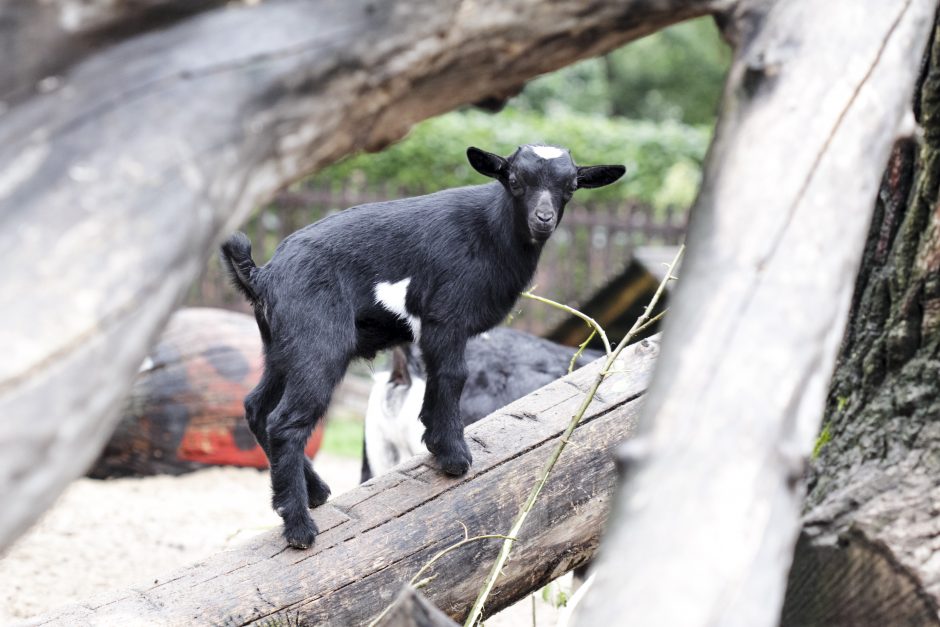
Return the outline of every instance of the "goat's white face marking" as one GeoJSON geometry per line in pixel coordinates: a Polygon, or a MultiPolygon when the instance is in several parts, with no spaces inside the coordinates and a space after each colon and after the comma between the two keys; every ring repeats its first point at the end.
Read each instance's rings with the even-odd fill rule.
{"type": "Polygon", "coordinates": [[[543,159],[554,159],[563,155],[564,151],[558,148],[549,146],[533,146],[529,148],[538,156],[543,159]]]}
{"type": "Polygon", "coordinates": [[[419,341],[421,326],[420,319],[416,316],[410,314],[406,308],[406,301],[407,289],[410,283],[411,278],[405,278],[395,283],[385,282],[379,282],[375,287],[375,296],[376,302],[409,324],[415,342],[419,341]]]}

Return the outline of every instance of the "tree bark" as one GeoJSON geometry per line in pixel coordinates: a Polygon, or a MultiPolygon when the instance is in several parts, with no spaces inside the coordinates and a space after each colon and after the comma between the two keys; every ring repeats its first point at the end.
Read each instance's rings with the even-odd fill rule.
{"type": "Polygon", "coordinates": [[[770,626],[779,622],[787,573],[798,534],[803,490],[800,479],[820,424],[826,389],[842,334],[879,179],[906,112],[937,3],[932,0],[887,3],[876,0],[793,0],[786,2],[743,2],[720,20],[736,47],[716,135],[708,157],[702,189],[692,214],[688,239],[689,251],[666,324],[662,357],[643,412],[642,436],[623,450],[629,480],[619,495],[610,532],[603,545],[596,582],[579,608],[579,624],[696,625],[770,626]]]}
{"type": "MultiPolygon", "coordinates": [[[[90,603],[67,607],[36,621],[39,625],[132,624],[155,625],[244,624],[364,625],[390,605],[406,583],[440,551],[469,536],[506,533],[526,499],[530,489],[604,363],[601,359],[469,426],[467,436],[475,461],[468,475],[458,479],[443,476],[427,455],[416,457],[311,511],[321,531],[310,551],[287,549],[279,529],[263,534],[251,542],[130,590],[90,603]]],[[[487,604],[486,613],[491,615],[590,559],[598,543],[615,483],[614,448],[630,435],[658,352],[658,337],[628,347],[613,367],[618,372],[604,381],[519,535],[512,557],[487,604]]],[[[462,620],[470,608],[500,546],[499,538],[471,542],[445,555],[420,577],[434,577],[421,592],[449,616],[462,620]]]]}
{"type": "Polygon", "coordinates": [[[512,93],[529,78],[586,57],[600,54],[663,26],[711,11],[721,0],[631,0],[619,3],[575,0],[556,2],[425,0],[410,2],[270,0],[209,10],[149,32],[125,18],[135,7],[180,5],[172,0],[121,2],[116,16],[77,23],[78,34],[104,27],[113,36],[86,53],[53,45],[67,21],[58,10],[83,5],[99,7],[110,3],[63,1],[46,3],[18,0],[3,6],[1,48],[19,62],[2,64],[2,93],[31,94],[10,99],[0,119],[0,264],[5,269],[0,340],[5,350],[0,366],[0,410],[6,435],[0,442],[0,548],[6,545],[51,503],[67,481],[85,471],[115,425],[116,413],[147,350],[220,237],[242,221],[250,209],[289,182],[358,149],[377,149],[402,136],[414,122],[469,102],[512,93]],[[34,88],[33,81],[51,71],[58,75],[34,88]],[[49,54],[50,67],[27,61],[49,54]]]}
{"type": "Polygon", "coordinates": [[[783,617],[784,625],[940,625],[940,421],[940,214],[940,46],[936,26],[914,109],[923,131],[920,143],[909,137],[896,143],[882,182],[854,296],[851,315],[827,401],[823,431],[812,467],[803,528],[790,577],[783,617]]]}

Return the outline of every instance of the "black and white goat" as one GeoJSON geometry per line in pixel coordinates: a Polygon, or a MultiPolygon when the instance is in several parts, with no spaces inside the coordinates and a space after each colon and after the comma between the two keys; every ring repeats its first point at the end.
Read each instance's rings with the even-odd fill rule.
{"type": "MultiPolygon", "coordinates": [[[[574,349],[519,331],[499,327],[467,341],[465,354],[468,376],[460,398],[459,413],[464,426],[469,425],[533,391],[567,374],[574,349]]],[[[419,418],[427,377],[420,351],[412,344],[393,349],[390,369],[376,372],[365,415],[365,435],[361,481],[384,473],[403,460],[427,451],[422,441],[423,427],[419,418]]],[[[580,367],[602,356],[600,351],[586,351],[574,365],[580,367]]]]}
{"type": "Polygon", "coordinates": [[[576,166],[567,150],[546,146],[523,146],[506,158],[471,147],[467,152],[471,165],[496,183],[447,190],[420,197],[362,205],[337,213],[295,232],[279,244],[271,261],[259,268],[252,262],[249,238],[238,232],[222,245],[222,259],[237,286],[252,303],[265,348],[265,369],[261,382],[245,399],[246,419],[270,461],[274,507],[284,521],[284,536],[291,547],[308,548],[318,532],[306,508],[325,503],[330,491],[304,457],[303,446],[353,357],[372,357],[379,350],[410,341],[418,342],[427,368],[427,383],[420,418],[425,427],[424,441],[446,474],[464,475],[472,463],[457,405],[467,374],[464,356],[467,339],[500,324],[532,277],[543,245],[556,227],[574,190],[609,185],[624,174],[622,165],[576,166]]]}

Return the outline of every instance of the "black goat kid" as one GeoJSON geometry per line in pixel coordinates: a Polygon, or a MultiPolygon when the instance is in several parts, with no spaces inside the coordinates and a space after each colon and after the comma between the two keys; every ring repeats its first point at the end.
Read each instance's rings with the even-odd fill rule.
{"type": "Polygon", "coordinates": [[[308,548],[318,532],[307,510],[325,502],[331,492],[303,455],[305,443],[352,358],[371,357],[379,350],[414,340],[420,347],[426,364],[428,379],[420,418],[425,427],[424,441],[446,474],[463,475],[473,461],[464,438],[458,404],[467,374],[464,355],[467,339],[500,324],[532,277],[543,245],[556,227],[574,190],[609,185],[624,174],[622,165],[576,167],[567,150],[546,146],[523,146],[506,158],[472,147],[466,152],[473,168],[498,182],[448,190],[420,197],[361,205],[328,217],[293,233],[280,243],[271,261],[259,269],[252,260],[249,238],[238,232],[222,245],[222,260],[237,286],[252,303],[266,352],[263,379],[245,400],[247,421],[270,461],[274,508],[284,520],[284,536],[291,547],[308,548]]]}

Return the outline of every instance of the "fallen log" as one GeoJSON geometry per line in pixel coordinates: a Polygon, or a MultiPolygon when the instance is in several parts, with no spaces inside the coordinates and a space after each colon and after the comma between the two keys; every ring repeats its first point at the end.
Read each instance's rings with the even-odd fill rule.
{"type": "MultiPolygon", "coordinates": [[[[301,552],[286,548],[279,529],[267,532],[246,544],[169,575],[148,580],[146,585],[58,611],[34,622],[39,625],[110,624],[306,624],[361,625],[378,616],[397,597],[403,587],[436,553],[469,535],[498,534],[508,530],[538,473],[603,363],[599,360],[513,403],[467,429],[475,463],[466,478],[449,478],[437,470],[428,456],[417,457],[312,511],[321,532],[313,549],[301,552]]],[[[486,608],[490,615],[591,558],[597,545],[615,483],[614,448],[632,433],[640,403],[658,352],[658,338],[650,338],[627,349],[615,365],[616,372],[603,383],[521,533],[511,559],[486,608]]],[[[444,556],[425,575],[434,577],[421,591],[427,599],[451,617],[461,619],[469,609],[499,547],[497,538],[468,543],[444,556]]]]}
{"type": "MultiPolygon", "coordinates": [[[[211,465],[224,465],[268,468],[268,461],[244,419],[243,399],[258,382],[262,371],[262,345],[255,319],[249,315],[213,308],[185,308],[174,313],[160,339],[148,356],[136,378],[117,427],[88,475],[95,478],[185,473],[211,465]]],[[[322,420],[309,439],[305,452],[310,459],[315,456],[323,437],[322,420]]]]}

